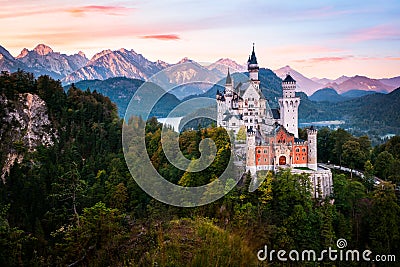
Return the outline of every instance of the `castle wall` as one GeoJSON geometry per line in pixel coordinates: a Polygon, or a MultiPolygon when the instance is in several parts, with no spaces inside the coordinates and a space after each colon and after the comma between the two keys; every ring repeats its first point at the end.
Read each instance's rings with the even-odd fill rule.
{"type": "Polygon", "coordinates": [[[303,145],[294,145],[293,150],[293,163],[296,167],[299,165],[304,165],[305,167],[307,166],[308,158],[308,146],[305,144],[301,144],[303,145]]]}

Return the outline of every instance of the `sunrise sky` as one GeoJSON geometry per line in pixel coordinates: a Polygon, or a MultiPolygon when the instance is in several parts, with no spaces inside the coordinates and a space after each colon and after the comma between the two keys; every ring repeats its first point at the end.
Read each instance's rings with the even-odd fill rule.
{"type": "Polygon", "coordinates": [[[247,60],[253,42],[256,42],[256,52],[260,66],[275,69],[288,65],[309,77],[319,77],[336,78],[341,75],[364,75],[374,78],[400,76],[400,0],[378,1],[365,0],[361,1],[313,1],[271,1],[261,0],[243,1],[229,0],[225,1],[197,0],[193,1],[167,0],[150,1],[62,0],[0,0],[0,45],[8,49],[16,57],[25,46],[30,50],[40,43],[45,43],[57,51],[68,54],[76,53],[81,49],[89,58],[104,49],[133,49],[153,61],[160,59],[170,63],[175,63],[185,56],[200,62],[213,62],[220,58],[230,58],[242,64],[247,60]]]}

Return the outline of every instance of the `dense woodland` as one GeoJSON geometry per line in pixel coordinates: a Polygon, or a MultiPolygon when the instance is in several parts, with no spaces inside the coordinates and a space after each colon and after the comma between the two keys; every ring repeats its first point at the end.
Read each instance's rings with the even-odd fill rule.
{"type": "MultiPolygon", "coordinates": [[[[198,158],[200,154],[198,145],[203,138],[213,138],[219,152],[210,167],[200,173],[185,172],[175,168],[167,160],[161,147],[161,125],[154,118],[147,121],[135,117],[125,123],[118,117],[116,107],[109,99],[96,92],[82,91],[72,86],[66,94],[59,82],[45,76],[36,79],[28,73],[17,72],[12,74],[2,73],[0,77],[0,94],[11,102],[18,101],[18,95],[29,92],[37,94],[45,100],[52,123],[59,133],[55,145],[47,147],[41,146],[33,152],[27,152],[20,143],[8,144],[6,140],[1,140],[1,160],[12,146],[25,156],[23,161],[13,166],[4,184],[0,182],[0,266],[261,266],[283,266],[278,262],[258,262],[256,254],[265,245],[272,249],[312,249],[320,251],[329,247],[335,248],[337,238],[346,238],[349,249],[370,250],[375,254],[393,254],[400,261],[400,205],[395,185],[399,183],[400,137],[394,137],[381,146],[371,147],[369,137],[355,137],[343,130],[320,129],[318,153],[321,161],[334,163],[365,171],[365,179],[343,173],[334,173],[334,193],[330,199],[313,199],[308,189],[309,183],[307,175],[295,175],[283,170],[277,174],[261,173],[259,177],[263,181],[257,191],[249,192],[250,174],[245,174],[237,186],[224,197],[210,204],[194,208],[182,208],[166,205],[151,198],[139,188],[126,166],[121,146],[121,130],[124,123],[133,137],[143,125],[148,155],[156,169],[169,181],[186,186],[194,186],[209,182],[220,174],[229,158],[231,145],[224,129],[214,127],[182,132],[179,137],[180,149],[188,159],[198,158]],[[386,181],[377,186],[373,182],[374,174],[386,181]]],[[[332,266],[332,262],[297,262],[291,266],[332,266]]],[[[341,262],[339,266],[371,266],[367,263],[341,262]]],[[[129,153],[135,154],[135,143],[131,144],[129,153]]],[[[1,130],[10,128],[1,124],[1,130]]]]}

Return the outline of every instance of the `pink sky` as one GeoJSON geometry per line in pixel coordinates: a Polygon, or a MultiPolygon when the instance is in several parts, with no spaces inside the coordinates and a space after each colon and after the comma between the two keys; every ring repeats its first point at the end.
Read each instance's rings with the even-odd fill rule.
{"type": "Polygon", "coordinates": [[[230,58],[240,63],[245,63],[250,52],[252,43],[256,42],[256,51],[260,66],[275,69],[289,65],[309,77],[320,77],[335,78],[342,75],[352,76],[358,74],[375,78],[400,76],[400,21],[398,17],[400,6],[398,1],[386,1],[384,5],[371,0],[361,2],[337,1],[253,1],[182,1],[178,0],[166,1],[100,1],[21,0],[9,1],[1,0],[0,21],[2,28],[0,35],[0,45],[6,48],[16,57],[23,48],[33,49],[38,43],[44,43],[52,47],[54,51],[70,54],[82,51],[90,57],[104,49],[133,49],[153,61],[158,59],[173,63],[184,57],[188,57],[201,62],[213,62],[221,58],[230,58]]]}

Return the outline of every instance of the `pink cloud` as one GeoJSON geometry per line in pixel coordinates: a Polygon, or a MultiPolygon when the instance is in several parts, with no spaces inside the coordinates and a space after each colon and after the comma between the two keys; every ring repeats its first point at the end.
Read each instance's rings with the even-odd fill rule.
{"type": "Polygon", "coordinates": [[[328,47],[322,46],[315,46],[309,45],[311,46],[305,45],[292,45],[290,46],[283,46],[276,48],[272,49],[277,53],[284,54],[294,54],[305,53],[309,54],[311,53],[315,54],[322,53],[329,53],[348,52],[345,50],[328,47]]]}
{"type": "Polygon", "coordinates": [[[398,40],[400,37],[400,29],[392,26],[390,25],[379,25],[373,27],[362,29],[351,33],[349,37],[350,40],[354,42],[359,42],[371,40],[383,40],[391,39],[398,40]]]}
{"type": "Polygon", "coordinates": [[[28,10],[30,11],[25,10],[7,11],[0,11],[0,18],[2,19],[9,18],[22,17],[35,15],[46,14],[54,12],[56,10],[44,9],[34,9],[32,10],[28,10]]]}
{"type": "Polygon", "coordinates": [[[120,6],[109,6],[91,5],[87,5],[89,6],[85,6],[70,8],[66,10],[66,11],[76,16],[82,16],[86,14],[87,13],[103,13],[109,15],[124,15],[134,9],[120,6]]]}
{"type": "Polygon", "coordinates": [[[0,10],[0,18],[10,18],[30,16],[48,14],[53,14],[57,12],[67,12],[75,16],[83,16],[88,13],[98,13],[117,16],[120,15],[125,15],[135,9],[121,6],[112,6],[90,5],[87,6],[83,6],[62,8],[61,7],[53,8],[36,8],[25,10],[27,9],[8,9],[0,10]]]}
{"type": "Polygon", "coordinates": [[[323,57],[319,57],[307,59],[298,60],[294,60],[294,62],[301,63],[306,63],[304,62],[313,63],[318,63],[335,62],[347,60],[354,57],[349,55],[347,56],[341,56],[323,57]]]}
{"type": "Polygon", "coordinates": [[[179,40],[180,38],[178,35],[174,34],[160,34],[158,35],[149,35],[141,36],[141,38],[145,39],[149,39],[166,40],[179,40]]]}

